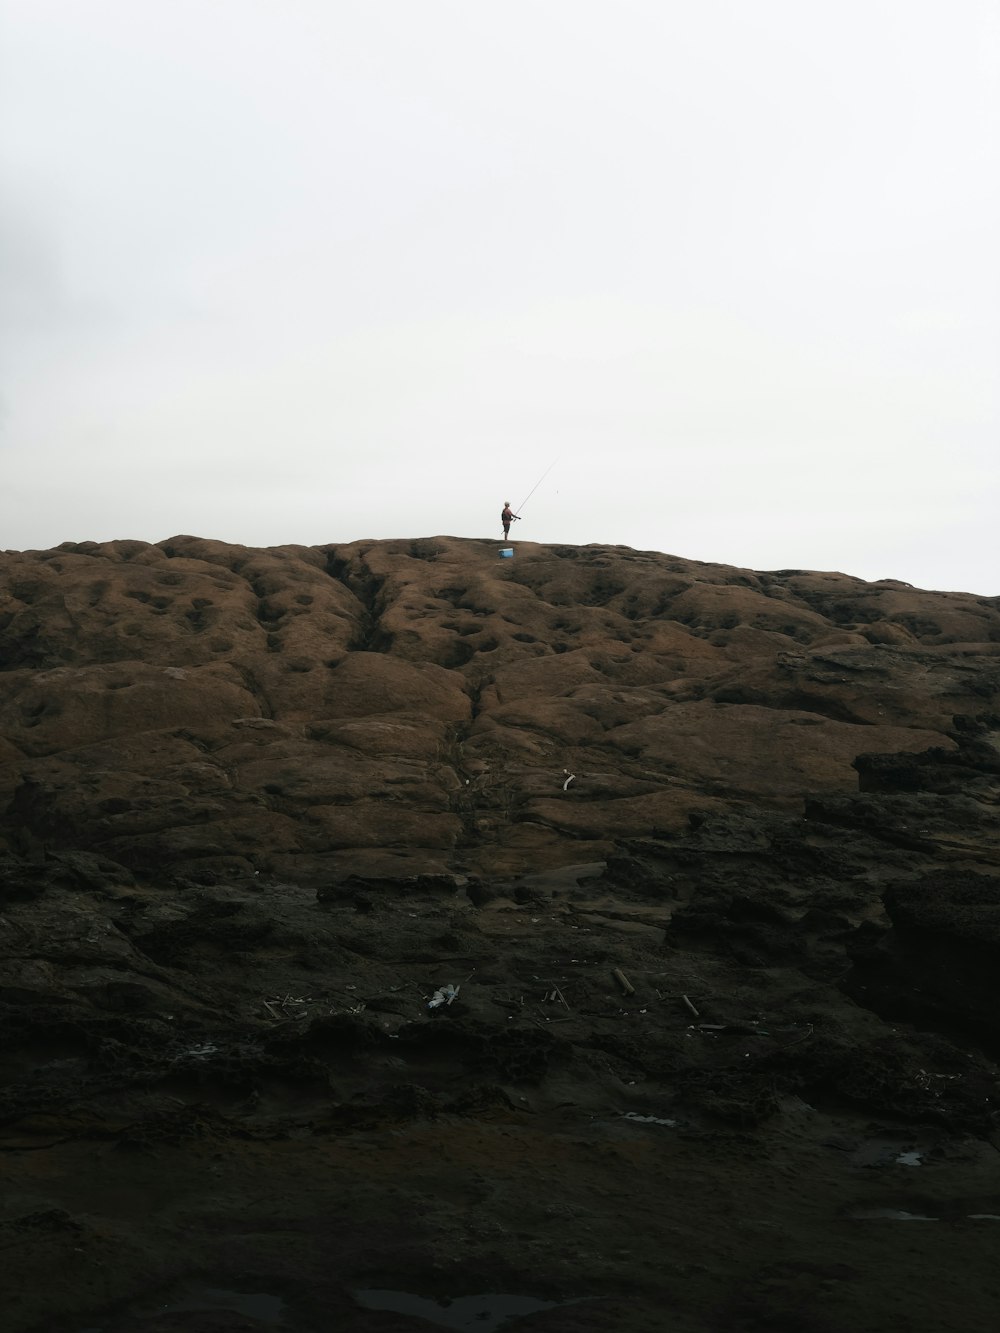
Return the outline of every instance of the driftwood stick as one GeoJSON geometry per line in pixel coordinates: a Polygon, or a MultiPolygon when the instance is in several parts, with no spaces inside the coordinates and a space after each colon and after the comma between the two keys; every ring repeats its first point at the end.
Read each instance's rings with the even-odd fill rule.
{"type": "Polygon", "coordinates": [[[698,1010],[690,1000],[687,995],[682,995],[681,998],[684,1004],[694,1017],[698,1018],[700,1015],[698,1010]]]}
{"type": "Polygon", "coordinates": [[[812,1035],[814,1028],[814,1024],[808,1023],[806,1032],[794,1038],[790,1041],[785,1043],[784,1044],[782,1049],[799,1043],[805,1040],[812,1035]]]}
{"type": "Polygon", "coordinates": [[[613,969],[613,977],[618,981],[626,995],[631,995],[635,993],[635,988],[621,969],[617,968],[613,969]]]}

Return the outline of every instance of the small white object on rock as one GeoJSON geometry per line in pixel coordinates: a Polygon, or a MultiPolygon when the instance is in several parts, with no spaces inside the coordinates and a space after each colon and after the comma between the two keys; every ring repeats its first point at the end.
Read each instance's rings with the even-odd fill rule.
{"type": "Polygon", "coordinates": [[[461,986],[449,984],[437,990],[427,1004],[428,1009],[435,1009],[443,1004],[450,1005],[458,995],[461,986]]]}

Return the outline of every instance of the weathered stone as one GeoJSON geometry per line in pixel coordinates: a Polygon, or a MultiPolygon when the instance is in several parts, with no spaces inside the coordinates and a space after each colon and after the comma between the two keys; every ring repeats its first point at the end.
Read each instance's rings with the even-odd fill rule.
{"type": "Polygon", "coordinates": [[[179,871],[227,862],[324,881],[333,865],[370,872],[380,852],[394,873],[409,855],[418,874],[426,857],[453,872],[521,872],[564,859],[563,842],[584,839],[606,852],[617,838],[677,833],[692,811],[743,800],[785,809],[855,790],[857,755],[952,751],[955,716],[986,717],[1000,699],[1000,613],[995,599],[934,593],[834,574],[760,573],[616,547],[519,547],[515,562],[498,562],[493,543],[436,538],[261,550],[178,536],[162,543],[88,543],[0,556],[0,803],[0,836],[8,845],[87,849],[139,867],[159,863],[179,871]]]}

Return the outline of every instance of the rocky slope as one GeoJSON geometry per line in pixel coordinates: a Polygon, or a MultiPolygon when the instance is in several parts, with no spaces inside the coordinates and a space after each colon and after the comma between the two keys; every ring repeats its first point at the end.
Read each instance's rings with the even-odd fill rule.
{"type": "Polygon", "coordinates": [[[1000,1186],[996,1134],[998,1023],[993,996],[1000,951],[1000,600],[801,571],[758,573],[624,548],[519,546],[514,561],[498,560],[496,544],[445,538],[258,550],[184,537],[0,554],[0,1151],[10,1187],[0,1217],[10,1329],[34,1333],[461,1328],[745,1330],[993,1329],[1000,1186]]]}
{"type": "Polygon", "coordinates": [[[563,862],[569,838],[598,859],[622,836],[660,836],[683,830],[690,814],[756,803],[797,812],[804,797],[848,794],[856,789],[855,755],[954,748],[954,716],[987,712],[1000,680],[1000,618],[996,599],[917,592],[896,583],[868,584],[838,574],[755,573],[616,548],[520,548],[515,562],[498,561],[494,545],[448,539],[259,551],[180,537],[156,546],[126,542],[4,557],[1,632],[3,797],[12,797],[19,839],[106,856],[139,871],[266,873],[326,884],[351,873],[512,873],[563,862]]]}

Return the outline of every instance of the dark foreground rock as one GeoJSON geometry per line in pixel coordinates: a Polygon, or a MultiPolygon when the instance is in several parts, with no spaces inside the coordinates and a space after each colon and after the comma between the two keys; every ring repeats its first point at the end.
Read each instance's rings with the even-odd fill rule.
{"type": "Polygon", "coordinates": [[[5,813],[0,821],[0,1143],[5,1327],[16,1333],[199,1333],[443,1328],[674,1331],[993,1330],[996,1322],[1000,1173],[995,979],[1000,956],[997,602],[794,572],[765,575],[609,548],[519,549],[515,571],[496,568],[493,549],[449,539],[261,552],[186,539],[0,557],[8,591],[0,619],[5,813]]]}

